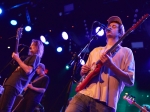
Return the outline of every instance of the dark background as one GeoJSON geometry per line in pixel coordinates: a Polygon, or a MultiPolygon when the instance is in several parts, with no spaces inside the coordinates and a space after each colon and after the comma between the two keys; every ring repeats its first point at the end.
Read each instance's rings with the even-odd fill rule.
{"type": "MultiPolygon", "coordinates": [[[[98,21],[106,25],[107,25],[107,19],[111,16],[119,16],[122,20],[126,30],[127,30],[134,24],[133,20],[135,19],[138,21],[141,17],[147,13],[150,13],[150,0],[18,0],[20,1],[0,0],[0,7],[3,8],[3,12],[0,16],[0,76],[1,74],[0,82],[2,86],[4,79],[9,77],[13,69],[13,65],[9,63],[11,59],[11,55],[14,50],[15,46],[15,38],[10,38],[16,35],[16,31],[18,27],[24,27],[31,24],[32,28],[31,32],[23,31],[23,35],[19,43],[29,45],[32,39],[40,39],[40,35],[44,35],[49,42],[49,45],[45,45],[45,50],[44,55],[41,62],[45,64],[48,70],[48,74],[50,78],[50,82],[49,86],[41,103],[42,103],[45,108],[46,112],[59,112],[62,107],[65,103],[65,98],[67,91],[69,81],[70,82],[73,71],[72,67],[68,70],[65,69],[65,66],[69,63],[72,58],[74,53],[78,54],[85,45],[89,42],[91,35],[90,35],[92,30],[91,28],[93,21],[98,21]],[[67,31],[69,35],[69,40],[63,40],[61,36],[61,31],[67,31]],[[72,11],[65,12],[64,7],[69,4],[72,4],[74,7],[72,11]],[[18,20],[18,23],[15,27],[10,24],[10,19],[14,19],[18,20]],[[59,46],[63,46],[63,52],[59,53],[55,50],[59,46]],[[137,13],[137,17],[133,16],[137,13]],[[10,49],[6,48],[10,45],[10,49]],[[8,64],[7,68],[5,66],[8,64]]],[[[150,88],[149,84],[150,80],[150,17],[146,21],[133,32],[126,37],[123,42],[121,46],[126,46],[132,49],[135,58],[136,68],[135,84],[132,88],[126,87],[122,94],[119,102],[117,112],[137,112],[138,110],[135,106],[129,105],[126,101],[121,98],[127,92],[135,96],[136,96],[136,100],[140,105],[145,104],[150,104],[150,88]],[[133,48],[131,45],[132,42],[143,42],[144,47],[140,48],[133,48]]],[[[102,46],[106,44],[105,36],[103,36],[98,38],[98,40],[93,40],[90,46],[89,51],[98,46],[102,46]]],[[[25,48],[20,54],[20,56],[26,55],[29,49],[25,48]]],[[[80,65],[77,72],[75,75],[75,80],[79,80],[80,76],[79,73],[80,65]]],[[[74,89],[77,84],[73,84],[72,89],[70,96],[71,97],[75,94],[74,89]]],[[[86,60],[89,52],[86,52],[85,59],[86,60]]],[[[19,50],[23,47],[20,45],[19,50]]]]}

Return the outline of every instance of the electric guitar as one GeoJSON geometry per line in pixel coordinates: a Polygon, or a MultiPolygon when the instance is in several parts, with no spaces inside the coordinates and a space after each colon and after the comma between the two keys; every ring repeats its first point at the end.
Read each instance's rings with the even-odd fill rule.
{"type": "Polygon", "coordinates": [[[22,32],[23,28],[21,28],[21,27],[17,29],[16,40],[15,53],[19,53],[18,52],[19,41],[22,36],[22,32]]]}
{"type": "Polygon", "coordinates": [[[123,99],[127,101],[129,104],[133,104],[134,105],[138,108],[143,112],[148,112],[148,111],[137,103],[136,104],[135,97],[131,95],[130,96],[127,92],[123,97],[123,99]]]}
{"type": "MultiPolygon", "coordinates": [[[[103,64],[99,59],[96,63],[96,66],[94,70],[89,72],[86,76],[83,77],[85,77],[82,81],[78,83],[77,87],[75,89],[76,92],[78,92],[86,87],[86,86],[90,80],[94,77],[99,74],[100,70],[103,65],[103,64]]],[[[106,51],[106,54],[110,54],[115,48],[116,50],[116,48],[121,42],[125,37],[129,35],[129,33],[133,32],[136,28],[144,22],[150,15],[149,14],[145,14],[139,21],[130,28],[129,28],[125,34],[113,45],[110,49],[106,51]]],[[[100,82],[103,83],[104,81],[102,79],[100,75],[100,82]]]]}

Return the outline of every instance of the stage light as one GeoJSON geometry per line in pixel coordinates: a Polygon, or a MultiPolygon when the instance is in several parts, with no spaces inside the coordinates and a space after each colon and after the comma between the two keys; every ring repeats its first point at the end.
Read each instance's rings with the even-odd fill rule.
{"type": "Polygon", "coordinates": [[[98,36],[103,36],[104,35],[104,30],[102,29],[100,30],[100,27],[96,27],[96,32],[98,36]],[[100,30],[100,31],[99,31],[100,30]],[[98,33],[97,32],[98,32],[98,33]]]}
{"type": "Polygon", "coordinates": [[[30,26],[26,26],[25,29],[27,32],[31,31],[31,27],[30,26]]]}
{"type": "Polygon", "coordinates": [[[66,32],[62,32],[62,36],[64,40],[68,40],[68,34],[66,32]]]}
{"type": "Polygon", "coordinates": [[[58,47],[57,50],[57,52],[62,52],[62,47],[58,47]]]}
{"type": "Polygon", "coordinates": [[[66,70],[69,70],[69,65],[66,65],[65,69],[66,67],[66,70]]]}
{"type": "Polygon", "coordinates": [[[9,49],[10,49],[10,46],[6,47],[9,49]]]}
{"type": "Polygon", "coordinates": [[[85,64],[85,61],[82,59],[80,59],[80,64],[83,65],[85,64]]]}
{"type": "Polygon", "coordinates": [[[11,25],[17,25],[17,21],[16,20],[12,20],[10,21],[11,25]]]}
{"type": "Polygon", "coordinates": [[[2,14],[2,9],[0,7],[0,14],[2,14]]]}
{"type": "Polygon", "coordinates": [[[44,43],[47,45],[50,43],[47,41],[44,43]]]}
{"type": "Polygon", "coordinates": [[[42,35],[41,34],[40,39],[44,44],[46,41],[46,40],[44,36],[42,35]]]}

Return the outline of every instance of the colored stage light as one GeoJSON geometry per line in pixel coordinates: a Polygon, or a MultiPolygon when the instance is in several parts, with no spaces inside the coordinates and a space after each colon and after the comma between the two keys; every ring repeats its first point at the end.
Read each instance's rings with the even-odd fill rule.
{"type": "Polygon", "coordinates": [[[11,25],[15,25],[13,26],[17,25],[17,21],[16,20],[12,20],[10,21],[11,25]]]}

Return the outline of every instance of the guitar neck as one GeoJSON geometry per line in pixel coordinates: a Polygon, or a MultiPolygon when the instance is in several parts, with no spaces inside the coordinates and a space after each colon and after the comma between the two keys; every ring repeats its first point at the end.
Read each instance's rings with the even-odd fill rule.
{"type": "Polygon", "coordinates": [[[138,108],[141,110],[144,108],[137,103],[135,101],[133,104],[138,108]]]}
{"type": "Polygon", "coordinates": [[[15,52],[15,53],[19,53],[18,52],[19,40],[20,39],[16,39],[15,52]]]}

